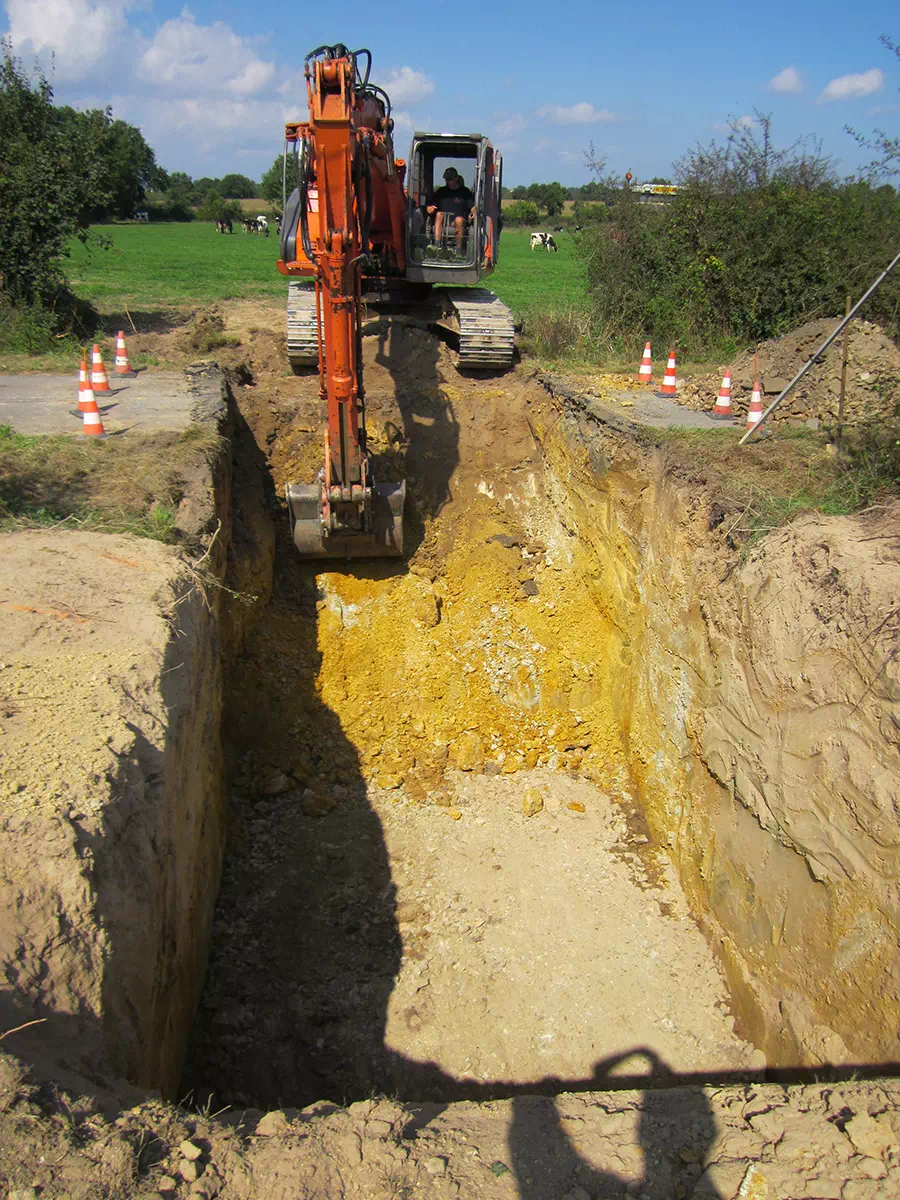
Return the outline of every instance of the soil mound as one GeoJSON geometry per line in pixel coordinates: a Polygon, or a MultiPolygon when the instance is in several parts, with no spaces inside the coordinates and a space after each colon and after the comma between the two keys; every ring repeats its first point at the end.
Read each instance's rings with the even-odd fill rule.
{"type": "MultiPolygon", "coordinates": [[[[900,379],[900,350],[875,323],[859,320],[850,325],[844,419],[846,424],[858,424],[872,418],[889,414],[896,403],[897,384],[900,379]]],[[[840,317],[829,317],[808,322],[789,334],[761,343],[759,347],[759,376],[766,404],[780,393],[835,327],[840,317]]],[[[841,341],[839,337],[773,414],[776,420],[802,420],[812,417],[831,423],[837,419],[841,373],[841,341]]],[[[732,407],[740,415],[746,414],[753,385],[754,353],[749,349],[737,357],[732,366],[732,407]]],[[[695,410],[709,411],[720,386],[722,371],[684,382],[679,394],[680,403],[695,410]]]]}

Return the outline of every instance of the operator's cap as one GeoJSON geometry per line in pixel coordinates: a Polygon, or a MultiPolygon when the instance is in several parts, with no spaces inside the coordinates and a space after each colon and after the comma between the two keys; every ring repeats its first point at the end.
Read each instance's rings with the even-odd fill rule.
{"type": "Polygon", "coordinates": [[[457,169],[451,166],[446,169],[443,173],[443,179],[458,178],[458,173],[457,169]]]}

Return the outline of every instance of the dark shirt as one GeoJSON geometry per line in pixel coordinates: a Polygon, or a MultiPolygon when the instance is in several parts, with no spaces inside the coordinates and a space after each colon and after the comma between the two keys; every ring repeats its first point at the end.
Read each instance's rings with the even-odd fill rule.
{"type": "Polygon", "coordinates": [[[452,190],[449,186],[443,186],[435,192],[434,201],[438,211],[456,216],[467,217],[473,206],[474,200],[472,193],[464,185],[452,190]]]}

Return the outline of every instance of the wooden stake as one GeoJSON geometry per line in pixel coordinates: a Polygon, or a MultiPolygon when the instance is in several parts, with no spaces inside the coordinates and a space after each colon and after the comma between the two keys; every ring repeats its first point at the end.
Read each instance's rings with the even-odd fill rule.
{"type": "MultiPolygon", "coordinates": [[[[842,440],[844,407],[846,382],[849,334],[849,322],[843,332],[839,403],[837,421],[836,444],[840,450],[842,440]]],[[[845,316],[848,316],[851,310],[851,297],[848,293],[846,297],[846,305],[845,316]]]]}

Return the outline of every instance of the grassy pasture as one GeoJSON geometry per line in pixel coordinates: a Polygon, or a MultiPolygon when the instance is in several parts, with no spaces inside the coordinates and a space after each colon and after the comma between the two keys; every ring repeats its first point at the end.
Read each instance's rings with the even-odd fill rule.
{"type": "MultiPolygon", "coordinates": [[[[242,234],[237,226],[233,235],[218,235],[211,223],[201,222],[105,226],[98,231],[112,240],[113,249],[101,250],[74,243],[68,269],[75,292],[106,310],[126,305],[144,310],[152,305],[181,306],[235,299],[267,297],[284,298],[287,282],[274,268],[279,251],[275,232],[268,238],[242,234]]],[[[558,254],[529,250],[530,231],[508,229],[501,235],[499,267],[486,283],[520,316],[536,307],[581,307],[585,300],[584,280],[570,233],[555,234],[560,249],[558,254]]]]}

